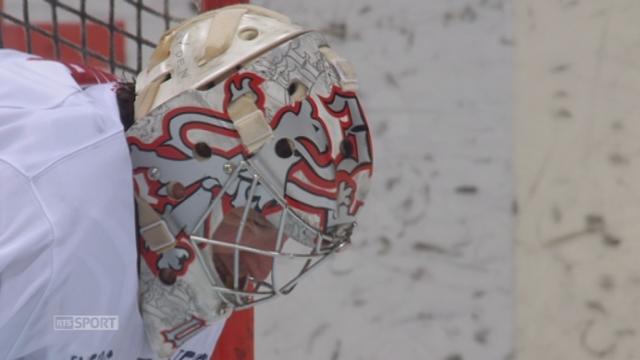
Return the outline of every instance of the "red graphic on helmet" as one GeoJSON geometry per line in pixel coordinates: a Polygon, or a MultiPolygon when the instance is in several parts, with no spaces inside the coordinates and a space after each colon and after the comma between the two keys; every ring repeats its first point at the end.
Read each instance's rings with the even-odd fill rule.
{"type": "MultiPolygon", "coordinates": [[[[255,94],[257,107],[264,108],[265,97],[259,87],[264,80],[254,73],[244,73],[231,76],[225,83],[225,112],[200,107],[188,106],[178,107],[166,113],[161,120],[162,129],[155,138],[143,140],[136,136],[129,136],[128,141],[133,153],[140,159],[145,155],[151,164],[158,165],[155,169],[158,173],[162,173],[166,164],[171,163],[171,168],[184,170],[177,173],[188,174],[189,182],[180,185],[180,196],[176,197],[171,188],[176,182],[168,182],[150,175],[152,166],[134,168],[134,184],[136,193],[160,214],[170,213],[189,201],[191,197],[204,195],[212,201],[220,196],[222,212],[226,213],[234,207],[233,203],[241,192],[241,185],[222,194],[222,180],[212,177],[216,174],[203,168],[202,172],[194,171],[205,160],[210,160],[211,167],[221,169],[222,161],[248,155],[227,113],[226,107],[237,97],[251,91],[255,94]]],[[[183,275],[194,258],[192,246],[185,232],[181,231],[176,237],[176,247],[163,253],[157,253],[149,250],[140,238],[140,252],[148,266],[158,276],[164,270],[169,270],[177,275],[183,275]]],[[[213,214],[209,214],[204,223],[203,235],[210,236],[216,230],[211,226],[213,214]]],[[[270,202],[265,206],[274,211],[274,204],[270,202]]]]}
{"type": "Polygon", "coordinates": [[[292,207],[310,215],[318,228],[324,229],[332,223],[349,222],[349,217],[353,217],[363,203],[362,198],[367,188],[372,169],[371,141],[365,117],[355,93],[342,90],[334,86],[328,98],[319,97],[322,107],[323,116],[314,97],[310,96],[299,102],[280,109],[271,121],[271,125],[278,137],[290,140],[294,144],[295,150],[286,167],[285,190],[285,198],[292,207]]]}
{"type": "MultiPolygon", "coordinates": [[[[334,225],[352,223],[366,193],[372,170],[371,140],[365,116],[355,93],[334,86],[327,98],[312,95],[278,110],[270,121],[274,137],[252,157],[255,166],[270,170],[277,177],[275,186],[281,186],[279,195],[309,224],[323,231],[334,225]],[[288,144],[293,147],[284,153],[276,148],[288,144]]],[[[272,195],[259,186],[251,200],[246,198],[252,178],[240,175],[237,182],[223,193],[224,175],[219,173],[224,164],[232,160],[236,162],[249,157],[227,112],[227,108],[235,99],[250,92],[254,95],[256,107],[263,109],[267,100],[260,86],[265,81],[254,72],[235,73],[224,84],[224,112],[192,106],[177,107],[166,113],[161,120],[162,131],[155,138],[145,141],[130,135],[129,142],[140,164],[143,157],[148,156],[150,163],[157,163],[162,173],[162,166],[170,163],[172,173],[189,178],[184,183],[183,199],[171,198],[170,183],[149,177],[149,166],[135,169],[136,192],[161,214],[177,211],[191,197],[205,197],[212,201],[220,197],[220,211],[223,215],[235,208],[249,205],[267,217],[283,210],[272,195]]],[[[187,240],[177,243],[183,250],[166,255],[142,254],[153,272],[169,267],[181,274],[185,271],[184,264],[189,265],[193,250],[187,240]],[[162,256],[171,256],[175,259],[164,261],[162,256]]],[[[218,225],[212,212],[207,214],[203,224],[202,235],[210,238],[218,225]]]]}
{"type": "Polygon", "coordinates": [[[355,215],[363,203],[363,198],[368,190],[369,183],[373,170],[372,164],[373,160],[373,152],[371,136],[363,109],[355,93],[350,91],[344,91],[335,85],[329,97],[321,99],[326,110],[340,120],[343,141],[340,145],[340,153],[336,160],[338,170],[336,176],[337,181],[345,184],[355,192],[348,211],[349,215],[355,215]],[[359,187],[366,187],[362,194],[358,193],[359,187]]]}
{"type": "Polygon", "coordinates": [[[225,94],[223,105],[224,107],[224,112],[227,113],[229,105],[240,96],[248,92],[252,92],[256,98],[255,103],[257,108],[264,111],[265,99],[265,95],[260,86],[264,83],[264,79],[255,73],[247,72],[236,73],[230,77],[225,82],[224,90],[225,94]]]}
{"type": "MultiPolygon", "coordinates": [[[[164,117],[162,121],[163,128],[160,136],[149,143],[142,142],[139,138],[132,136],[127,137],[130,145],[134,145],[144,151],[152,151],[162,158],[179,161],[192,159],[195,144],[188,139],[189,132],[196,130],[200,130],[217,134],[228,137],[239,138],[238,132],[233,129],[233,124],[226,114],[215,110],[198,107],[187,106],[174,109],[168,112],[164,117]],[[181,116],[184,117],[190,115],[199,115],[204,119],[201,121],[194,120],[188,121],[177,121],[181,116]],[[210,119],[215,119],[215,121],[207,121],[210,119]]],[[[242,146],[237,146],[231,149],[224,149],[212,146],[211,151],[215,154],[231,157],[242,151],[242,146]]]]}

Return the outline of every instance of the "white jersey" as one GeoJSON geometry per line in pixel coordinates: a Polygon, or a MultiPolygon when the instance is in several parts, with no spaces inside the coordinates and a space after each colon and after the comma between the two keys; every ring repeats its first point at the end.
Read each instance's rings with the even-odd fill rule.
{"type": "MultiPolygon", "coordinates": [[[[0,359],[54,359],[59,360],[154,359],[146,340],[138,307],[137,254],[135,236],[135,217],[131,165],[112,83],[81,88],[70,75],[67,67],[57,62],[35,59],[30,55],[10,50],[0,50],[0,234],[0,359]]],[[[217,324],[198,334],[174,354],[174,359],[209,359],[223,324],[217,324]]]]}

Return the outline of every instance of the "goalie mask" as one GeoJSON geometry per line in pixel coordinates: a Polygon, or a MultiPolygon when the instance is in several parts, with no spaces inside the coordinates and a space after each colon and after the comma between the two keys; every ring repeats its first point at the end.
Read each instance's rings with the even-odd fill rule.
{"type": "Polygon", "coordinates": [[[372,171],[372,150],[368,125],[356,94],[357,83],[351,65],[334,52],[319,33],[302,29],[281,15],[255,6],[240,5],[203,14],[167,32],[153,54],[148,67],[138,77],[136,87],[136,122],[127,132],[133,164],[139,232],[141,307],[148,336],[154,349],[165,357],[205,325],[228,315],[229,310],[247,307],[290,292],[298,281],[330,256],[349,243],[356,216],[366,196],[372,171]]]}

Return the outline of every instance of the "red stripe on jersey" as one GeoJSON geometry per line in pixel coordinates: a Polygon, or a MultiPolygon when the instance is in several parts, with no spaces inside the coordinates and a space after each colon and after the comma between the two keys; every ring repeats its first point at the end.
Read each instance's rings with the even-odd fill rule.
{"type": "Polygon", "coordinates": [[[224,327],[213,354],[210,360],[254,360],[254,307],[248,309],[234,312],[227,320],[224,327]]]}

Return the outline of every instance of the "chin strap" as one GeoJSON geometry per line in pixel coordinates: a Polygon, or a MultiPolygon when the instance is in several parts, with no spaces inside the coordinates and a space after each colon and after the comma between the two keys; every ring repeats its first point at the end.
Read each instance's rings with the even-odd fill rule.
{"type": "Polygon", "coordinates": [[[156,211],[145,201],[136,194],[135,199],[137,206],[139,232],[140,234],[151,251],[158,252],[162,252],[174,247],[176,242],[175,238],[170,231],[166,223],[156,211]]]}
{"type": "Polygon", "coordinates": [[[273,137],[273,132],[265,117],[263,111],[258,108],[255,103],[256,99],[254,93],[246,93],[229,105],[228,110],[228,114],[241,138],[242,143],[250,154],[254,153],[265,143],[273,137]]]}

